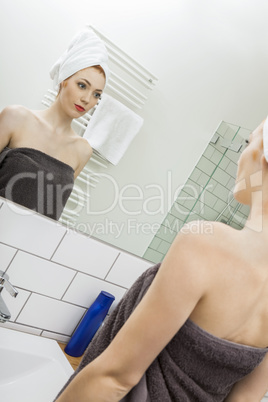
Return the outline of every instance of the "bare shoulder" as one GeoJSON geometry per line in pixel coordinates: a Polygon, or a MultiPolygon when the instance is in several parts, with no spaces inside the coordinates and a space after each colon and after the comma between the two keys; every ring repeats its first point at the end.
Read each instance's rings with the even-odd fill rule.
{"type": "Polygon", "coordinates": [[[12,127],[16,127],[17,125],[21,125],[21,122],[24,121],[29,118],[32,114],[30,110],[23,106],[19,105],[11,105],[6,107],[1,111],[0,115],[1,123],[12,127]]]}
{"type": "Polygon", "coordinates": [[[225,224],[220,222],[199,220],[187,223],[181,228],[180,233],[197,240],[205,242],[208,241],[210,244],[216,237],[216,241],[219,236],[224,236],[238,231],[229,226],[225,224]]]}
{"type": "Polygon", "coordinates": [[[193,221],[184,225],[174,240],[161,265],[163,274],[161,279],[163,282],[165,277],[184,284],[188,292],[192,293],[193,297],[197,296],[201,298],[208,294],[218,281],[219,261],[222,261],[226,252],[226,229],[224,224],[216,222],[202,221],[193,221]]]}
{"type": "Polygon", "coordinates": [[[86,164],[92,155],[93,153],[93,149],[85,138],[78,136],[80,137],[76,139],[76,148],[78,155],[79,164],[75,172],[75,178],[79,174],[86,164]]]}
{"type": "Polygon", "coordinates": [[[7,117],[13,117],[17,116],[20,117],[24,117],[30,115],[31,111],[25,107],[21,105],[8,105],[10,106],[6,106],[1,112],[1,115],[3,115],[7,117]]]}
{"type": "Polygon", "coordinates": [[[168,253],[176,259],[178,255],[180,260],[186,261],[188,267],[192,266],[195,270],[196,264],[200,268],[203,262],[204,267],[209,267],[209,262],[213,260],[217,254],[226,251],[227,241],[235,230],[224,224],[219,222],[205,221],[199,220],[201,221],[193,221],[184,225],[176,237],[168,253]]]}
{"type": "MultiPolygon", "coordinates": [[[[171,287],[170,283],[175,283],[178,290],[178,284],[180,284],[180,294],[186,293],[185,298],[191,297],[196,302],[188,315],[190,315],[197,302],[206,295],[212,285],[212,279],[210,274],[211,260],[211,251],[213,248],[212,240],[214,236],[211,226],[209,231],[204,233],[204,228],[200,225],[205,225],[205,221],[194,221],[183,226],[179,233],[178,233],[164,259],[159,270],[161,284],[166,288],[171,287]]],[[[206,231],[209,229],[206,226],[206,231]]]]}
{"type": "Polygon", "coordinates": [[[191,222],[187,223],[183,226],[178,234],[177,239],[178,243],[183,241],[185,245],[187,244],[191,245],[191,243],[197,244],[199,243],[203,245],[211,245],[214,241],[215,237],[219,236],[225,232],[225,226],[221,223],[210,221],[201,220],[191,221],[191,222]]]}
{"type": "Polygon", "coordinates": [[[81,163],[79,164],[85,164],[93,154],[93,150],[89,143],[85,138],[78,136],[78,138],[76,138],[76,148],[78,153],[79,159],[81,163]]]}
{"type": "Polygon", "coordinates": [[[177,235],[172,244],[164,260],[165,260],[177,267],[185,267],[185,270],[189,272],[192,269],[194,274],[197,266],[200,273],[201,265],[207,266],[207,264],[202,264],[205,258],[210,255],[210,250],[214,241],[214,237],[213,222],[209,222],[203,221],[192,221],[192,222],[185,224],[177,235]]]}
{"type": "Polygon", "coordinates": [[[9,146],[12,139],[28,120],[26,116],[30,116],[30,111],[22,106],[12,105],[13,106],[8,106],[3,109],[0,114],[0,150],[7,146],[9,146]]]}

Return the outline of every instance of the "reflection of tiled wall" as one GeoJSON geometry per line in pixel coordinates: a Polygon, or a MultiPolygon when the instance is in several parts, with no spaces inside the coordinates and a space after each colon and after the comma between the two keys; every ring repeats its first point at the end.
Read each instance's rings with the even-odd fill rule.
{"type": "Polygon", "coordinates": [[[110,311],[112,311],[126,291],[140,274],[152,264],[147,261],[67,228],[58,223],[33,212],[16,206],[0,197],[0,270],[5,271],[9,275],[11,283],[18,289],[19,293],[16,298],[12,298],[4,288],[1,294],[12,315],[11,321],[0,325],[63,341],[67,341],[84,313],[102,289],[111,293],[116,297],[110,311]]]}
{"type": "Polygon", "coordinates": [[[237,126],[222,122],[219,126],[177,198],[145,253],[144,258],[153,262],[157,262],[162,261],[176,235],[182,227],[184,223],[196,220],[216,220],[225,222],[231,226],[241,230],[249,211],[248,207],[237,203],[233,198],[232,194],[232,190],[234,186],[238,159],[245,145],[245,138],[248,138],[250,131],[237,126]],[[235,145],[242,144],[240,150],[236,152],[221,145],[228,141],[235,145]],[[215,142],[216,137],[220,138],[215,142]]]}

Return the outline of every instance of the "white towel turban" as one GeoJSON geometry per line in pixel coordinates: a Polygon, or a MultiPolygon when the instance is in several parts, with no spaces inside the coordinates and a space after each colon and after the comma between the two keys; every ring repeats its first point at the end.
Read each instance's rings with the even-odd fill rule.
{"type": "Polygon", "coordinates": [[[268,117],[267,117],[264,124],[263,129],[263,143],[264,155],[267,162],[268,162],[268,117]]]}
{"type": "Polygon", "coordinates": [[[51,68],[50,72],[50,76],[53,80],[55,89],[59,90],[59,84],[77,72],[88,67],[99,65],[103,68],[106,78],[106,84],[109,76],[109,69],[107,64],[108,58],[107,50],[103,42],[95,33],[91,28],[86,28],[75,36],[68,47],[62,55],[51,68]]]}

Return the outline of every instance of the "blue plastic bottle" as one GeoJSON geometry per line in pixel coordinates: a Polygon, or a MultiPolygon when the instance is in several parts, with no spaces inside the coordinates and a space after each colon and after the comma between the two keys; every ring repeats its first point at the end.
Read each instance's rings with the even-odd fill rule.
{"type": "Polygon", "coordinates": [[[103,321],[109,309],[115,298],[112,294],[104,291],[101,291],[97,298],[89,308],[79,325],[75,331],[69,342],[65,348],[66,353],[71,356],[77,357],[82,355],[103,321]]]}

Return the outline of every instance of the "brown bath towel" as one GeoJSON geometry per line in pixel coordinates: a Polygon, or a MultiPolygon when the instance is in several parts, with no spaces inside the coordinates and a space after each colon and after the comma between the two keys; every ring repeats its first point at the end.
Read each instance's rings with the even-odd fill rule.
{"type": "MultiPolygon", "coordinates": [[[[233,384],[252,371],[261,362],[268,350],[241,345],[218,338],[206,332],[190,320],[188,319],[170,342],[152,363],[138,385],[134,387],[122,401],[129,402],[222,402],[230,392],[233,384]]],[[[157,264],[143,273],[133,285],[107,320],[102,328],[89,345],[79,366],[68,382],[86,365],[99,355],[109,344],[146,292],[161,265],[157,264]]]]}
{"type": "Polygon", "coordinates": [[[74,182],[74,171],[72,167],[38,150],[30,148],[16,148],[12,149],[7,147],[0,153],[0,196],[56,220],[58,220],[72,190],[74,182]]]}

